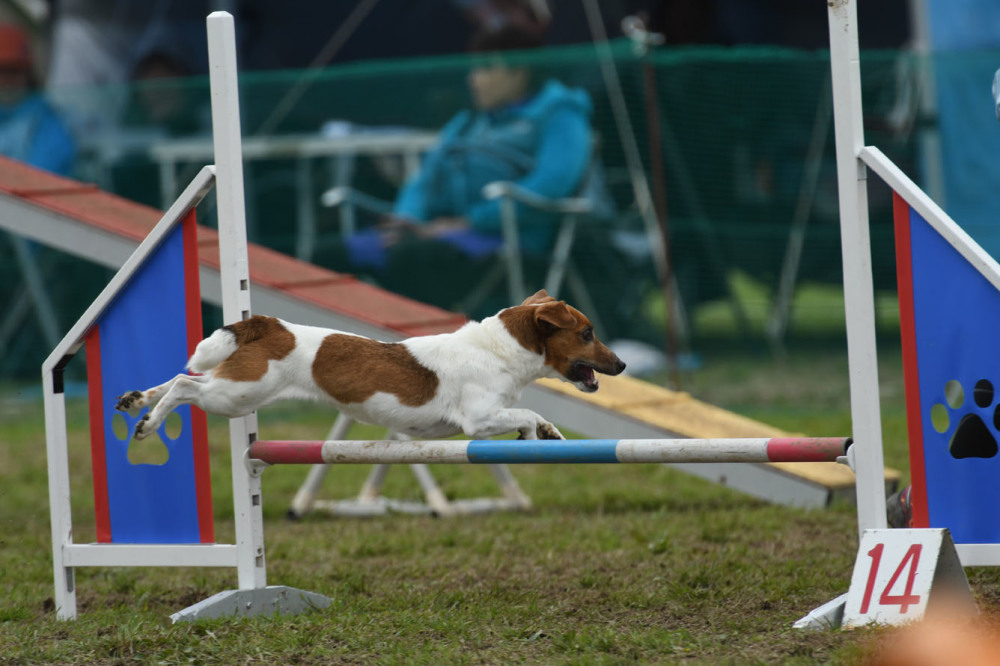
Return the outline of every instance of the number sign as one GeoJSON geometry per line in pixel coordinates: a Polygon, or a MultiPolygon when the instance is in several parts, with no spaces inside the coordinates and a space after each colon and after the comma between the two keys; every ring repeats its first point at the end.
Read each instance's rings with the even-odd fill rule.
{"type": "Polygon", "coordinates": [[[862,538],[845,607],[844,627],[859,626],[870,623],[889,624],[901,624],[922,618],[932,600],[944,594],[953,603],[966,603],[975,608],[966,577],[947,529],[885,529],[881,530],[866,530],[862,538]]]}

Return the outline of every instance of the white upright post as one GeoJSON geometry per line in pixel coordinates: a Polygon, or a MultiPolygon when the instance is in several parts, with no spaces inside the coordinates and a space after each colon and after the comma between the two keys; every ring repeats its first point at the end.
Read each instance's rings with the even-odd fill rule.
{"type": "Polygon", "coordinates": [[[67,455],[66,418],[63,386],[55,387],[56,382],[62,383],[62,360],[50,358],[43,365],[43,384],[45,407],[48,476],[55,593],[54,597],[57,620],[73,620],[77,616],[74,568],[66,565],[66,548],[73,544],[72,514],[70,492],[70,479],[67,455]]]}
{"type": "MultiPolygon", "coordinates": [[[[224,322],[237,322],[251,317],[242,153],[234,22],[230,13],[218,11],[209,15],[207,25],[219,230],[221,288],[224,322]]],[[[326,608],[333,602],[325,596],[284,586],[267,586],[263,528],[260,469],[250,465],[247,456],[248,448],[257,438],[257,419],[254,415],[230,420],[231,457],[234,497],[234,514],[237,555],[238,589],[224,591],[172,615],[174,622],[237,615],[247,616],[278,613],[293,614],[312,608],[326,608]]]]}
{"type": "Polygon", "coordinates": [[[865,166],[858,156],[864,145],[856,0],[832,0],[828,4],[831,67],[834,105],[835,135],[839,198],[851,405],[853,428],[859,535],[866,529],[886,528],[886,511],[875,327],[875,315],[865,166]]]}
{"type": "MultiPolygon", "coordinates": [[[[867,193],[867,169],[860,156],[864,146],[857,11],[856,0],[829,0],[828,17],[843,268],[843,273],[847,334],[853,445],[849,454],[855,472],[859,541],[867,530],[885,530],[887,522],[875,327],[875,315],[867,193]]],[[[849,594],[844,594],[813,611],[793,624],[797,628],[825,628],[841,626],[849,594]]]]}
{"type": "MultiPolygon", "coordinates": [[[[226,12],[212,12],[207,21],[212,116],[216,172],[221,284],[224,322],[231,323],[248,319],[251,315],[245,212],[242,151],[234,22],[232,16],[226,12]]],[[[240,589],[256,589],[266,587],[266,578],[260,477],[249,474],[244,457],[245,450],[257,436],[257,420],[255,415],[230,420],[230,427],[236,539],[239,554],[238,577],[240,589]]]]}

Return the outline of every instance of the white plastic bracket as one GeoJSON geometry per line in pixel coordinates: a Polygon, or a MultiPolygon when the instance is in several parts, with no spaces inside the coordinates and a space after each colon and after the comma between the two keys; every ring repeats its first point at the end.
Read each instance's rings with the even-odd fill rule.
{"type": "Polygon", "coordinates": [[[243,452],[243,459],[244,465],[248,473],[252,477],[260,477],[265,469],[271,466],[269,463],[249,457],[250,450],[249,447],[243,452]]]}
{"type": "Polygon", "coordinates": [[[836,461],[841,464],[848,465],[852,471],[857,472],[855,452],[856,448],[855,444],[851,444],[847,449],[844,456],[838,456],[836,461]]]}

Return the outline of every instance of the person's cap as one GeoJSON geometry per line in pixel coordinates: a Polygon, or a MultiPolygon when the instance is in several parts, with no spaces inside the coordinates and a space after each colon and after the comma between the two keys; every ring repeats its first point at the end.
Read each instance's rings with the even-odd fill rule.
{"type": "Polygon", "coordinates": [[[9,23],[0,23],[0,67],[29,69],[32,65],[31,49],[25,32],[17,26],[9,23]]]}

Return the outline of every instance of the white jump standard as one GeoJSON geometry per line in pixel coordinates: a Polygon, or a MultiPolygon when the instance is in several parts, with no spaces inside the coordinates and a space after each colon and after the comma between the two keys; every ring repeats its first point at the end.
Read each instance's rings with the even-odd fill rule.
{"type": "Polygon", "coordinates": [[[772,462],[835,462],[846,456],[853,441],[849,438],[802,438],[675,439],[636,439],[524,440],[436,440],[414,441],[380,440],[298,441],[257,441],[250,446],[248,455],[251,460],[271,464],[564,464],[715,462],[763,463],[772,462]]]}

